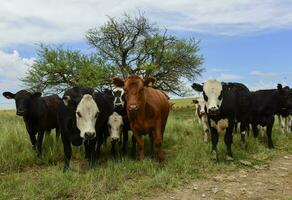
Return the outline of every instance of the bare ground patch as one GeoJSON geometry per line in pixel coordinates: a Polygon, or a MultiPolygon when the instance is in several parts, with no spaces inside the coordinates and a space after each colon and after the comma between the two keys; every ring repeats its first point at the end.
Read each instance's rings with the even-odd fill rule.
{"type": "Polygon", "coordinates": [[[292,153],[272,161],[268,164],[262,165],[253,165],[249,162],[243,163],[248,167],[245,169],[240,169],[240,171],[230,173],[218,174],[208,178],[208,179],[196,181],[192,182],[169,193],[165,193],[155,197],[145,199],[150,200],[164,200],[175,199],[180,200],[215,199],[281,199],[285,199],[292,198],[292,153]]]}

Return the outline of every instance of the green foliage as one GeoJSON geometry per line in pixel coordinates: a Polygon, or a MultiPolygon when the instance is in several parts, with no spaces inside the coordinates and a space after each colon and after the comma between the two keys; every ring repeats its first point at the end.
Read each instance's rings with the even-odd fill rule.
{"type": "Polygon", "coordinates": [[[80,51],[67,49],[62,48],[61,46],[57,47],[52,47],[41,44],[37,50],[37,57],[35,62],[32,66],[27,73],[26,77],[22,79],[25,86],[30,88],[34,91],[43,91],[60,93],[70,87],[75,86],[102,87],[110,83],[110,78],[116,73],[113,67],[108,66],[97,56],[93,54],[89,55],[83,55],[80,51]]]}
{"type": "Polygon", "coordinates": [[[84,156],[84,149],[73,147],[72,170],[66,173],[62,173],[63,165],[63,150],[61,139],[56,141],[54,131],[44,137],[44,154],[42,158],[38,158],[32,149],[29,140],[22,118],[15,115],[15,111],[0,111],[0,130],[1,134],[0,147],[0,199],[129,199],[135,197],[151,196],[163,191],[169,191],[175,187],[186,184],[195,179],[204,178],[213,174],[238,170],[246,167],[238,161],[245,160],[257,165],[262,164],[284,153],[292,152],[291,134],[281,134],[277,124],[273,129],[273,138],[276,148],[275,150],[268,150],[266,137],[256,140],[250,135],[247,139],[248,146],[246,150],[240,149],[240,134],[234,134],[233,148],[235,159],[233,163],[228,164],[224,162],[224,158],[226,150],[223,134],[220,134],[218,148],[220,159],[218,164],[210,160],[210,143],[206,144],[203,141],[202,128],[194,118],[194,107],[189,99],[182,102],[174,101],[183,107],[173,109],[169,117],[164,137],[163,149],[166,155],[166,161],[165,165],[160,165],[150,157],[150,145],[149,138],[145,136],[146,159],[141,162],[130,159],[130,152],[131,144],[129,140],[129,155],[123,160],[113,160],[110,156],[110,142],[102,146],[101,157],[95,170],[90,170],[84,156]]]}
{"type": "Polygon", "coordinates": [[[198,54],[199,50],[199,42],[192,38],[185,40],[181,40],[167,33],[166,29],[164,32],[155,24],[151,24],[147,18],[141,14],[137,16],[132,16],[125,14],[122,18],[118,19],[113,18],[109,18],[109,21],[99,28],[92,28],[86,33],[86,37],[90,45],[96,48],[98,54],[110,65],[118,69],[119,73],[125,78],[130,74],[136,74],[144,77],[153,76],[157,79],[156,87],[179,95],[183,95],[185,91],[184,84],[184,80],[193,80],[202,73],[203,56],[198,54]]]}

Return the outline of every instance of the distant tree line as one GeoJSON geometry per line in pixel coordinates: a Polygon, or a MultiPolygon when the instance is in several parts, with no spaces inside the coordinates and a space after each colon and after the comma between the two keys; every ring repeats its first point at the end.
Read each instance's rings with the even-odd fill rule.
{"type": "Polygon", "coordinates": [[[199,42],[193,38],[185,39],[179,39],[172,35],[168,34],[166,29],[159,28],[156,24],[150,23],[148,19],[142,14],[135,16],[125,14],[119,19],[110,17],[106,23],[100,27],[91,28],[85,34],[88,44],[95,49],[94,53],[89,54],[85,54],[77,50],[68,49],[61,46],[49,46],[44,44],[40,44],[37,49],[37,57],[35,62],[22,80],[25,86],[34,90],[61,93],[68,88],[74,86],[87,86],[101,89],[111,85],[111,77],[118,76],[125,78],[132,73],[143,77],[154,76],[157,80],[155,87],[159,88],[177,95],[182,95],[186,92],[185,81],[192,81],[202,73],[203,56],[199,54],[199,42]]]}

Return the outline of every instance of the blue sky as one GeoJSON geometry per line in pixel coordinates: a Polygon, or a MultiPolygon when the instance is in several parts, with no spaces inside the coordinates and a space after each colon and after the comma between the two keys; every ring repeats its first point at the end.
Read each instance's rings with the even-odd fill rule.
{"type": "MultiPolygon", "coordinates": [[[[91,51],[90,47],[86,43],[84,36],[85,31],[94,26],[98,27],[106,22],[108,16],[120,17],[124,12],[135,13],[140,9],[152,22],[156,22],[159,26],[167,28],[169,33],[181,38],[194,37],[200,40],[201,52],[205,59],[204,67],[206,71],[198,78],[198,82],[202,82],[210,78],[214,78],[225,81],[235,81],[245,83],[252,90],[276,87],[277,83],[292,86],[292,1],[284,0],[248,0],[242,1],[220,0],[214,0],[206,1],[202,0],[184,1],[172,0],[161,2],[150,0],[143,0],[138,2],[129,0],[121,1],[116,0],[100,1],[85,0],[63,1],[52,0],[47,2],[34,0],[21,1],[17,0],[12,0],[1,4],[0,11],[0,25],[1,29],[0,38],[0,92],[7,91],[15,92],[22,88],[19,78],[23,77],[35,58],[35,44],[41,42],[52,44],[63,44],[68,47],[79,49],[83,51],[91,51]]],[[[14,103],[0,96],[0,108],[14,108],[14,103]]]]}

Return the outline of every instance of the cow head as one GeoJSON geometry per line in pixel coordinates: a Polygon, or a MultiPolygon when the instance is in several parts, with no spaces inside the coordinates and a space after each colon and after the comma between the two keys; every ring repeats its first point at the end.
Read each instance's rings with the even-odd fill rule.
{"type": "Polygon", "coordinates": [[[117,78],[113,78],[113,84],[118,87],[124,87],[125,93],[125,97],[127,104],[127,110],[131,112],[133,111],[137,111],[141,108],[144,107],[145,101],[144,90],[144,86],[148,86],[153,84],[155,82],[155,78],[151,77],[145,78],[144,80],[138,76],[134,75],[130,75],[125,81],[121,79],[117,78]]]}
{"type": "Polygon", "coordinates": [[[200,98],[196,100],[193,100],[193,102],[194,102],[196,106],[197,112],[201,115],[205,114],[205,103],[204,99],[200,98]]]}
{"type": "Polygon", "coordinates": [[[83,96],[83,95],[88,94],[93,94],[94,90],[95,89],[85,87],[81,87],[78,86],[71,88],[66,91],[63,96],[62,99],[65,105],[66,106],[72,108],[74,110],[76,110],[78,104],[81,100],[83,96]]]}
{"type": "Polygon", "coordinates": [[[282,85],[280,84],[277,85],[277,90],[279,91],[280,99],[281,108],[286,110],[289,114],[292,114],[292,89],[290,89],[287,85],[286,87],[282,87],[282,85]]]}
{"type": "Polygon", "coordinates": [[[25,90],[21,90],[14,94],[10,92],[4,92],[3,95],[5,98],[10,99],[14,99],[16,104],[16,114],[20,116],[24,116],[28,114],[30,107],[31,101],[35,98],[41,97],[41,94],[42,93],[38,92],[32,94],[29,92],[25,90]]]}
{"type": "Polygon", "coordinates": [[[203,97],[205,102],[207,113],[211,115],[215,115],[219,114],[221,103],[222,105],[223,97],[223,87],[222,83],[216,80],[208,80],[202,85],[195,83],[192,86],[194,90],[201,92],[203,92],[203,97]]]}
{"type": "Polygon", "coordinates": [[[121,137],[123,126],[123,120],[122,116],[115,112],[109,117],[108,122],[108,128],[110,135],[111,141],[114,142],[119,142],[121,137]]]}
{"type": "Polygon", "coordinates": [[[77,127],[80,131],[80,137],[86,139],[92,139],[96,137],[95,127],[97,116],[98,118],[99,111],[98,107],[94,100],[92,96],[88,94],[85,94],[82,98],[77,107],[76,112],[76,123],[77,127]]]}
{"type": "Polygon", "coordinates": [[[124,89],[121,87],[117,87],[113,89],[112,94],[114,97],[114,107],[124,107],[125,102],[124,99],[124,89]]]}

